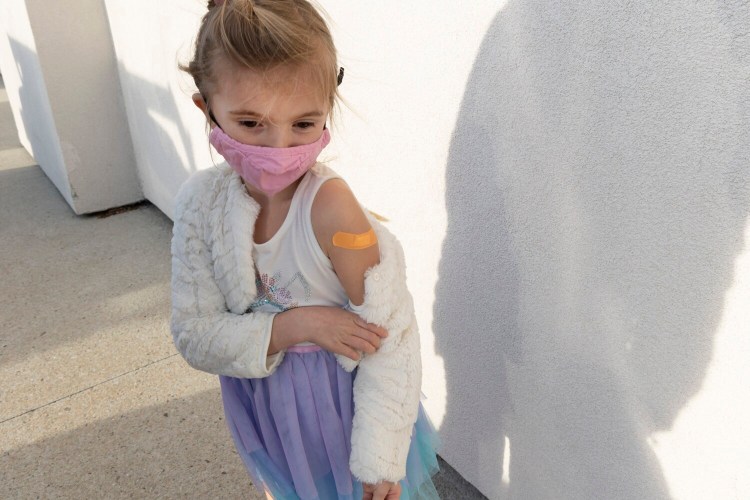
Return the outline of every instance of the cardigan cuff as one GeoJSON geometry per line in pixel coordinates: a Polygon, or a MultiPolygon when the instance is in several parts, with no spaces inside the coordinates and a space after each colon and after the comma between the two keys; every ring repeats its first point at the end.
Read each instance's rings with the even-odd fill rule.
{"type": "Polygon", "coordinates": [[[284,358],[285,351],[283,350],[271,355],[267,354],[271,339],[274,319],[276,315],[272,315],[267,322],[263,334],[263,340],[256,359],[257,365],[256,365],[260,371],[259,375],[252,378],[261,378],[269,376],[274,372],[284,358]]]}
{"type": "Polygon", "coordinates": [[[284,351],[280,351],[280,352],[270,355],[266,357],[266,369],[269,375],[273,373],[284,358],[284,351]]]}
{"type": "Polygon", "coordinates": [[[343,355],[335,354],[338,364],[347,372],[351,372],[359,365],[359,361],[355,360],[343,355]]]}

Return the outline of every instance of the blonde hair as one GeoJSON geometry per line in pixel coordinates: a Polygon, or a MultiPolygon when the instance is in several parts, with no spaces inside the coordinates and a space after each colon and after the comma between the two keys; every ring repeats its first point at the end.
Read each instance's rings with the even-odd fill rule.
{"type": "Polygon", "coordinates": [[[208,0],[208,11],[203,17],[197,37],[193,59],[186,65],[180,65],[180,69],[191,75],[199,92],[207,99],[216,87],[216,63],[222,60],[257,71],[265,72],[279,66],[304,67],[315,81],[311,82],[326,100],[332,113],[338,101],[338,68],[336,52],[328,26],[319,12],[306,0],[228,0],[220,1],[208,0]]]}

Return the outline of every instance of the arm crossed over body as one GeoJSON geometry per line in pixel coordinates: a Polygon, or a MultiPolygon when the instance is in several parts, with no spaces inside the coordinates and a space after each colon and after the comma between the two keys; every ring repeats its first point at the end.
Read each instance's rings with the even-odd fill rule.
{"type": "Polygon", "coordinates": [[[411,296],[406,285],[405,263],[402,248],[394,236],[370,214],[362,209],[343,180],[332,180],[323,185],[313,206],[312,221],[320,244],[330,259],[342,285],[353,303],[351,309],[365,321],[382,327],[388,331],[388,336],[381,340],[379,349],[371,354],[362,354],[359,362],[337,354],[338,363],[348,371],[358,368],[353,388],[355,407],[352,434],[350,469],[354,476],[364,483],[374,485],[385,481],[395,483],[406,476],[406,460],[410,444],[412,430],[417,417],[421,384],[421,364],[419,338],[411,296]],[[378,246],[369,246],[365,249],[342,249],[331,243],[331,238],[339,229],[349,233],[363,233],[373,228],[378,246]]]}
{"type": "MultiPolygon", "coordinates": [[[[362,356],[354,384],[355,411],[352,434],[351,471],[362,482],[373,484],[383,481],[397,482],[406,476],[406,461],[413,426],[417,418],[421,380],[420,340],[415,317],[412,298],[406,286],[404,254],[396,238],[372,217],[371,223],[376,233],[380,247],[381,262],[365,272],[365,299],[358,312],[365,321],[384,327],[388,332],[388,337],[382,340],[380,347],[376,353],[362,356]]],[[[353,370],[354,361],[338,356],[339,363],[346,369],[353,370]]]]}
{"type": "Polygon", "coordinates": [[[257,206],[249,200],[231,200],[232,196],[241,196],[244,191],[229,185],[238,180],[215,169],[209,169],[193,175],[181,188],[176,201],[172,246],[172,308],[171,329],[175,346],[189,364],[195,368],[211,373],[244,378],[258,378],[270,375],[282,360],[283,352],[267,357],[273,322],[274,314],[246,312],[249,306],[249,298],[255,297],[255,276],[251,269],[238,268],[235,256],[252,250],[252,231],[246,234],[231,230],[227,218],[254,220],[257,215],[257,206]]]}

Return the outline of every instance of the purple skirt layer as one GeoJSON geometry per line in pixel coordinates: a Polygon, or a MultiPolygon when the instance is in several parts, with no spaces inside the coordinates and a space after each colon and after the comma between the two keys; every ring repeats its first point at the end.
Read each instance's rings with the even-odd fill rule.
{"type": "MultiPolygon", "coordinates": [[[[331,353],[323,350],[310,352],[287,352],[283,361],[271,376],[259,379],[242,379],[220,376],[226,420],[237,448],[256,487],[262,492],[267,491],[277,500],[296,499],[309,500],[362,499],[362,485],[350,474],[349,461],[353,413],[352,384],[356,371],[350,374],[340,367],[331,353]]],[[[435,453],[438,443],[437,434],[420,405],[418,419],[414,427],[407,463],[407,476],[402,482],[402,499],[439,499],[431,479],[438,469],[435,453]]]]}

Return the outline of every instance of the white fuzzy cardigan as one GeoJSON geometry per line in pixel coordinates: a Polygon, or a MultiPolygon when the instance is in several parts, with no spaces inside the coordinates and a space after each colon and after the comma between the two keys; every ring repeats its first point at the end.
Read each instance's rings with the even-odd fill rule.
{"type": "MultiPolygon", "coordinates": [[[[176,347],[191,366],[210,373],[242,378],[259,378],[271,375],[283,359],[284,351],[267,357],[274,313],[249,312],[249,306],[257,298],[256,281],[252,252],[254,226],[260,207],[248,194],[239,176],[226,164],[194,173],[183,185],[177,195],[172,245],[172,308],[171,329],[176,347]]],[[[395,482],[405,477],[405,467],[412,429],[417,417],[421,380],[421,366],[419,338],[411,294],[407,291],[403,251],[396,238],[374,218],[369,218],[379,240],[380,263],[365,272],[365,299],[359,315],[366,321],[384,327],[390,333],[375,354],[363,356],[359,362],[337,355],[338,363],[349,372],[359,365],[353,388],[355,408],[351,445],[350,468],[356,478],[369,484],[385,480],[395,482]]]]}

